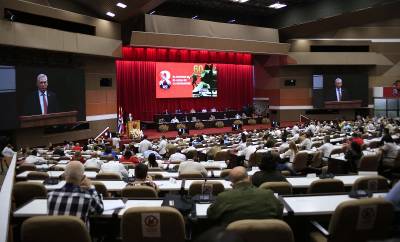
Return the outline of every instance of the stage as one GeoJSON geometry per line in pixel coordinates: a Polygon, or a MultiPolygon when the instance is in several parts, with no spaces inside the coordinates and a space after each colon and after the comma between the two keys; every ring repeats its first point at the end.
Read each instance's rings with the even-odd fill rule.
{"type": "MultiPolygon", "coordinates": [[[[189,136],[197,135],[202,134],[220,134],[236,132],[242,132],[240,131],[232,131],[232,127],[230,125],[229,127],[217,128],[208,128],[200,130],[193,129],[189,131],[189,136]]],[[[177,136],[179,132],[175,131],[161,132],[155,129],[145,129],[147,130],[143,130],[145,136],[146,134],[149,139],[156,139],[160,137],[161,135],[165,135],[166,138],[172,138],[177,136]]],[[[260,129],[266,129],[271,127],[270,124],[257,124],[253,125],[243,125],[243,129],[249,130],[260,129]]]]}

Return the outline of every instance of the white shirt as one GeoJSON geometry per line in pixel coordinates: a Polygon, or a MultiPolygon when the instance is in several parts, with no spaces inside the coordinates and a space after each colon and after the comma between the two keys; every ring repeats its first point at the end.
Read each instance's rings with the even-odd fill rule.
{"type": "Polygon", "coordinates": [[[15,152],[10,148],[6,146],[2,151],[2,155],[5,157],[13,157],[13,156],[15,152]]]}
{"type": "Polygon", "coordinates": [[[323,157],[330,157],[330,155],[333,149],[334,149],[334,145],[330,143],[325,143],[319,147],[318,150],[323,152],[323,157]]]}
{"type": "Polygon", "coordinates": [[[248,146],[244,149],[243,150],[238,152],[240,156],[244,155],[245,156],[245,160],[249,160],[252,153],[253,155],[254,151],[255,153],[258,146],[252,145],[250,145],[248,146]]]}
{"type": "Polygon", "coordinates": [[[120,138],[116,137],[113,137],[112,140],[112,145],[118,149],[119,149],[119,146],[120,138]]]}
{"type": "Polygon", "coordinates": [[[144,153],[144,151],[151,149],[152,145],[152,144],[149,140],[145,139],[143,140],[139,143],[139,147],[138,149],[139,153],[144,153]]]}
{"type": "Polygon", "coordinates": [[[208,111],[206,109],[202,109],[202,112],[205,113],[208,111]]]}
{"type": "Polygon", "coordinates": [[[84,163],[84,167],[91,167],[91,168],[93,167],[98,168],[100,169],[103,164],[103,160],[102,162],[99,158],[93,158],[86,160],[86,162],[84,163]]]}
{"type": "Polygon", "coordinates": [[[192,146],[187,147],[189,148],[184,149],[180,152],[185,153],[186,153],[192,150],[196,150],[196,148],[192,146]]]}
{"type": "Polygon", "coordinates": [[[172,154],[169,159],[169,161],[173,162],[182,161],[180,162],[185,161],[186,161],[186,156],[184,154],[176,152],[177,153],[172,154]]]}
{"type": "Polygon", "coordinates": [[[398,153],[398,149],[397,145],[393,142],[385,142],[383,146],[382,145],[382,150],[386,151],[385,152],[383,160],[384,159],[394,159],[396,158],[398,153]]]}
{"type": "Polygon", "coordinates": [[[306,150],[312,149],[311,148],[312,144],[310,139],[309,138],[305,138],[300,144],[299,146],[305,149],[306,150]]]}
{"type": "Polygon", "coordinates": [[[164,139],[160,140],[160,141],[158,149],[158,153],[161,155],[164,155],[166,152],[167,140],[164,139]]]}
{"type": "Polygon", "coordinates": [[[279,147],[278,150],[279,153],[283,153],[289,146],[289,143],[287,142],[282,143],[279,147]]]}
{"type": "Polygon", "coordinates": [[[204,176],[202,177],[207,177],[207,171],[203,165],[190,159],[190,160],[180,163],[178,171],[179,174],[194,173],[200,173],[204,176]]]}
{"type": "Polygon", "coordinates": [[[293,163],[293,161],[295,157],[295,152],[294,154],[293,150],[290,149],[285,152],[286,153],[280,154],[280,158],[282,159],[287,158],[289,158],[290,163],[293,163]]]}
{"type": "Polygon", "coordinates": [[[23,163],[34,164],[41,162],[46,162],[46,160],[41,157],[40,157],[33,155],[29,155],[29,156],[25,158],[25,162],[23,163]]]}
{"type": "Polygon", "coordinates": [[[104,163],[101,167],[100,173],[101,172],[109,172],[116,173],[123,177],[128,177],[128,173],[124,166],[120,163],[117,161],[110,161],[106,163],[104,163]]]}
{"type": "Polygon", "coordinates": [[[340,88],[336,88],[336,93],[337,101],[342,101],[343,98],[342,93],[342,89],[340,88]]]}
{"type": "Polygon", "coordinates": [[[216,108],[213,108],[212,107],[211,112],[216,112],[217,111],[216,108]]]}
{"type": "Polygon", "coordinates": [[[44,92],[44,95],[39,89],[38,91],[39,98],[41,109],[42,114],[44,114],[44,109],[43,96],[43,94],[46,100],[47,105],[48,107],[48,104],[47,91],[44,92]]]}
{"type": "Polygon", "coordinates": [[[173,118],[171,121],[171,123],[179,123],[179,120],[177,118],[173,118]]]}

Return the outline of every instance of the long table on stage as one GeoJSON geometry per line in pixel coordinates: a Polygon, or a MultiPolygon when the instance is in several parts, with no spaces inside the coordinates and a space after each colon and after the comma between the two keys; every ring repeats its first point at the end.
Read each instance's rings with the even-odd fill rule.
{"type": "MultiPolygon", "coordinates": [[[[225,119],[205,120],[190,121],[186,122],[174,123],[166,122],[158,123],[158,125],[166,125],[168,126],[170,131],[172,130],[176,130],[177,128],[176,129],[177,124],[185,124],[186,128],[191,129],[195,129],[195,124],[200,121],[204,124],[204,128],[214,128],[216,127],[215,123],[218,121],[222,121],[223,122],[225,127],[228,127],[232,125],[234,121],[238,119],[234,118],[229,118],[225,119]]],[[[243,126],[244,125],[248,124],[248,120],[251,119],[255,119],[257,124],[261,124],[263,117],[258,117],[256,118],[251,118],[239,119],[243,122],[243,126]]]]}
{"type": "Polygon", "coordinates": [[[172,118],[176,117],[181,121],[186,120],[186,116],[188,121],[192,120],[192,117],[196,117],[197,120],[208,120],[212,114],[213,115],[214,115],[216,119],[234,118],[237,113],[242,114],[242,112],[237,110],[230,110],[228,111],[208,112],[185,113],[180,113],[160,114],[155,114],[154,117],[154,122],[159,124],[159,120],[162,119],[166,122],[170,122],[172,118]]]}

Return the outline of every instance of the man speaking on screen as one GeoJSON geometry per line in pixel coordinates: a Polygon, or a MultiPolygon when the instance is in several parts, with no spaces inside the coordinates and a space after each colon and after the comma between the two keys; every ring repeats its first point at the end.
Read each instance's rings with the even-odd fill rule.
{"type": "Polygon", "coordinates": [[[346,89],[342,88],[343,83],[342,79],[338,77],[338,78],[335,79],[335,86],[334,90],[330,91],[329,100],[334,101],[344,101],[348,99],[347,94],[347,93],[346,89]]]}
{"type": "Polygon", "coordinates": [[[29,95],[27,97],[25,100],[24,111],[24,115],[43,115],[58,112],[58,103],[57,99],[56,94],[52,92],[47,90],[48,84],[48,80],[47,75],[43,74],[38,74],[36,83],[37,89],[29,95]]]}

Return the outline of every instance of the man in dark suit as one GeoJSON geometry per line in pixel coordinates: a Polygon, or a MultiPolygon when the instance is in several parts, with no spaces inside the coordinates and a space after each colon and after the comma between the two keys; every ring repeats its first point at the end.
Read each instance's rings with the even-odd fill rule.
{"type": "Polygon", "coordinates": [[[24,115],[43,115],[51,113],[59,112],[58,107],[58,103],[57,99],[56,94],[52,92],[47,90],[48,85],[47,76],[44,74],[39,74],[37,77],[37,90],[28,95],[25,100],[24,111],[24,115]]]}
{"type": "Polygon", "coordinates": [[[343,101],[348,100],[348,95],[346,89],[342,88],[342,79],[340,78],[336,78],[335,81],[335,86],[334,90],[330,90],[329,92],[328,99],[330,101],[343,101]]]}

